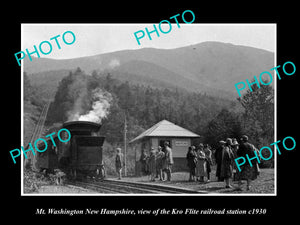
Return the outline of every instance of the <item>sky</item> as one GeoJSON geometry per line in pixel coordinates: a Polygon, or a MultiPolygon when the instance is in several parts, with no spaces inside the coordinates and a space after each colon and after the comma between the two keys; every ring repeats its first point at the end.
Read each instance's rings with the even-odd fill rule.
{"type": "MultiPolygon", "coordinates": [[[[29,53],[34,51],[34,45],[38,48],[41,42],[48,41],[52,44],[52,52],[47,55],[40,54],[40,57],[44,57],[56,59],[62,59],[75,58],[94,55],[111,52],[128,49],[137,49],[149,47],[167,49],[176,48],[196,44],[207,41],[216,41],[259,48],[273,52],[276,52],[276,24],[206,24],[194,23],[190,24],[180,23],[180,29],[175,22],[171,24],[171,31],[166,34],[159,32],[158,23],[155,23],[160,36],[158,37],[154,31],[151,35],[152,39],[150,41],[144,28],[148,27],[149,32],[153,30],[153,24],[22,24],[22,47],[21,51],[28,49],[29,53]],[[63,44],[62,35],[67,31],[72,31],[76,38],[75,42],[70,45],[63,44]],[[143,30],[145,34],[144,38],[140,38],[140,46],[133,33],[143,30]],[[58,35],[61,35],[57,39],[62,49],[58,49],[54,40],[49,39],[58,35]]],[[[161,29],[166,32],[170,29],[168,24],[163,23],[161,29]]],[[[71,34],[66,34],[66,40],[72,40],[71,34]]],[[[48,49],[47,44],[43,44],[43,49],[46,53],[48,49]]]]}

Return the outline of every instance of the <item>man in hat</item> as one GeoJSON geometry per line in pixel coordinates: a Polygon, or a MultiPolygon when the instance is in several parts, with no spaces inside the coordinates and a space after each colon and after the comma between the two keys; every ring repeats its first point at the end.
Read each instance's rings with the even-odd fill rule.
{"type": "Polygon", "coordinates": [[[121,179],[122,175],[122,170],[124,163],[124,157],[122,153],[121,152],[121,148],[118,148],[116,149],[117,153],[115,159],[115,163],[116,171],[118,175],[118,179],[121,179]]]}
{"type": "Polygon", "coordinates": [[[165,155],[164,162],[164,167],[163,171],[166,172],[167,176],[167,180],[170,181],[171,181],[171,170],[173,163],[174,163],[172,154],[172,150],[169,146],[169,144],[166,140],[164,143],[164,151],[165,155]]]}
{"type": "MultiPolygon", "coordinates": [[[[242,165],[241,170],[238,174],[238,185],[239,185],[238,189],[241,189],[242,180],[247,180],[247,190],[250,190],[250,187],[251,181],[256,179],[259,174],[259,168],[257,160],[252,160],[252,166],[248,163],[244,163],[246,164],[242,165]]],[[[250,159],[251,158],[255,157],[255,151],[257,156],[259,156],[258,150],[254,147],[254,145],[248,142],[248,136],[244,135],[241,138],[241,144],[237,152],[237,157],[245,157],[246,159],[246,153],[250,159]]]]}
{"type": "Polygon", "coordinates": [[[223,148],[222,154],[222,158],[221,169],[220,174],[221,178],[224,178],[226,186],[224,187],[229,188],[233,187],[230,184],[230,179],[232,176],[232,166],[234,158],[233,159],[233,154],[231,149],[232,141],[230,138],[227,138],[223,148]]]}
{"type": "Polygon", "coordinates": [[[148,173],[148,169],[147,162],[149,157],[146,152],[145,148],[142,148],[141,153],[140,160],[139,160],[141,164],[141,171],[143,175],[149,174],[148,173]]]}
{"type": "Polygon", "coordinates": [[[150,152],[149,161],[148,159],[148,164],[150,175],[150,179],[151,181],[155,181],[156,169],[156,152],[154,148],[152,147],[150,152]]]}
{"type": "Polygon", "coordinates": [[[159,178],[160,181],[164,180],[163,174],[162,170],[163,170],[165,153],[162,151],[162,147],[160,146],[158,146],[158,150],[156,156],[156,166],[157,174],[159,178]]]}

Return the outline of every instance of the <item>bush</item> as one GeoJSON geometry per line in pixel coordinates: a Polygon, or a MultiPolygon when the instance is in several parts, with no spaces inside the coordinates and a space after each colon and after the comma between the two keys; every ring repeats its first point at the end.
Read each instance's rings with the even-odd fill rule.
{"type": "Polygon", "coordinates": [[[24,168],[24,181],[23,179],[24,185],[24,193],[28,193],[37,192],[41,185],[44,185],[48,183],[49,182],[47,177],[44,174],[32,171],[31,169],[24,168]]]}
{"type": "MultiPolygon", "coordinates": [[[[259,163],[260,168],[274,168],[274,154],[275,154],[274,150],[274,146],[270,146],[270,144],[274,141],[270,141],[269,139],[264,138],[260,138],[259,141],[259,146],[257,146],[258,151],[259,150],[263,147],[266,146],[270,147],[273,151],[272,150],[273,155],[271,159],[267,160],[265,160],[261,159],[260,164],[259,163]]],[[[263,150],[261,153],[264,158],[269,158],[270,156],[270,152],[266,150],[263,150]]]]}
{"type": "Polygon", "coordinates": [[[28,168],[24,168],[24,193],[27,193],[38,192],[38,189],[43,185],[63,185],[65,180],[66,174],[58,169],[54,169],[54,173],[48,174],[44,171],[45,172],[35,172],[28,168]]]}

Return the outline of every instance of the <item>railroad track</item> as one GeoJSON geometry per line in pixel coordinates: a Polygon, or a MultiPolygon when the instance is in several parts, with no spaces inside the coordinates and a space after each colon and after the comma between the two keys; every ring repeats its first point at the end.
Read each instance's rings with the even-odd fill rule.
{"type": "MultiPolygon", "coordinates": [[[[40,138],[44,131],[44,124],[46,120],[48,111],[51,103],[51,100],[49,100],[44,106],[41,113],[40,114],[37,124],[36,124],[33,132],[29,141],[26,146],[26,149],[28,149],[29,145],[29,143],[33,143],[36,139],[40,138]]],[[[29,151],[27,156],[29,157],[26,160],[25,158],[25,162],[31,159],[31,162],[34,169],[38,169],[36,167],[36,155],[33,155],[32,151],[29,151]]]]}
{"type": "Polygon", "coordinates": [[[202,192],[189,189],[163,185],[154,184],[150,184],[134,182],[123,181],[113,180],[104,180],[102,181],[79,181],[69,182],[69,184],[86,188],[94,190],[100,193],[117,194],[193,194],[208,193],[204,191],[202,192]]]}

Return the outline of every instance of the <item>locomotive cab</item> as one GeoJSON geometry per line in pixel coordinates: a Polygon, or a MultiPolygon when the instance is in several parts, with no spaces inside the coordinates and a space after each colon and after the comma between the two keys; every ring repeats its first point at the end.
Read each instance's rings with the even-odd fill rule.
{"type": "Polygon", "coordinates": [[[74,178],[85,176],[98,177],[99,173],[99,168],[103,168],[102,152],[102,148],[105,137],[100,136],[99,132],[101,125],[96,123],[85,121],[71,121],[63,124],[63,128],[65,128],[69,130],[71,134],[71,139],[68,144],[69,145],[64,146],[63,153],[62,153],[65,157],[61,158],[61,162],[68,162],[68,165],[62,165],[65,171],[74,178]]]}

